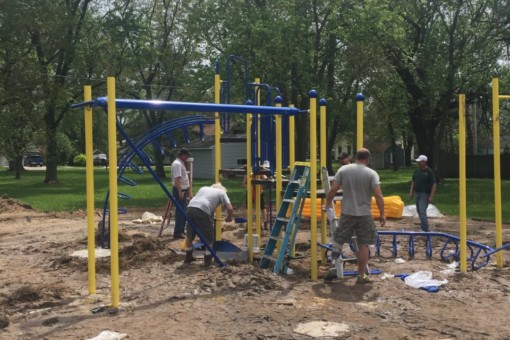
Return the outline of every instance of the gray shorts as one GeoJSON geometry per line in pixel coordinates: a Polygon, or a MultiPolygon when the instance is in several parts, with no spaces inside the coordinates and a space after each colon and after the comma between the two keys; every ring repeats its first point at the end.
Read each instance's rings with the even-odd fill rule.
{"type": "Polygon", "coordinates": [[[377,236],[376,226],[372,216],[358,216],[344,215],[342,214],[339,222],[339,226],[335,229],[333,236],[333,240],[339,244],[348,243],[354,234],[357,236],[357,241],[359,245],[370,245],[375,243],[377,236]]]}
{"type": "MultiPolygon", "coordinates": [[[[215,231],[213,218],[209,215],[200,209],[193,207],[187,207],[187,213],[190,219],[201,234],[205,239],[208,244],[212,244],[215,239],[215,231]]],[[[188,222],[186,225],[186,233],[187,239],[193,241],[197,234],[188,222]]]]}

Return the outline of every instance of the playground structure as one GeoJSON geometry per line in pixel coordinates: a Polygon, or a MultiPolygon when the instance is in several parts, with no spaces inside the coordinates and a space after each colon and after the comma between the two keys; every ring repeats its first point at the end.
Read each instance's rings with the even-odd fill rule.
{"type": "MultiPolygon", "coordinates": [[[[173,110],[203,112],[215,112],[215,135],[219,146],[220,126],[220,114],[243,113],[248,114],[247,122],[257,122],[265,116],[279,115],[284,116],[290,116],[310,112],[299,110],[293,107],[284,108],[279,105],[275,107],[258,105],[254,106],[248,101],[247,105],[186,103],[182,102],[170,102],[116,99],[115,92],[115,82],[114,78],[108,78],[107,87],[108,97],[92,100],[90,87],[86,86],[84,90],[84,102],[73,107],[84,107],[85,112],[87,165],[87,213],[88,221],[89,293],[95,293],[94,233],[93,216],[93,200],[94,199],[92,161],[88,159],[92,142],[92,107],[100,107],[107,110],[108,118],[109,152],[110,163],[109,174],[110,189],[108,194],[109,210],[109,229],[111,254],[112,295],[112,305],[117,306],[119,302],[118,259],[118,198],[128,199],[131,197],[118,192],[117,182],[120,181],[129,185],[136,185],[134,181],[123,176],[125,169],[129,167],[138,173],[142,169],[132,162],[133,157],[137,156],[156,180],[171,201],[175,200],[170,192],[152,168],[148,158],[141,148],[150,143],[154,144],[154,139],[164,134],[168,135],[175,126],[183,128],[183,124],[170,124],[151,130],[133,142],[125,133],[117,120],[116,109],[134,109],[173,110]],[[116,137],[117,129],[131,148],[120,157],[120,164],[118,168],[116,137]]],[[[219,102],[219,72],[215,76],[215,102],[219,102]]],[[[216,148],[216,172],[219,177],[220,161],[219,148],[216,148]]],[[[248,162],[248,172],[259,167],[256,158],[252,162],[248,162]]],[[[202,118],[185,124],[205,124],[212,123],[202,118]]],[[[253,259],[252,247],[253,235],[249,235],[249,258],[253,259]]],[[[217,257],[213,249],[206,245],[218,264],[223,265],[222,261],[217,257]]],[[[250,147],[257,149],[258,156],[258,138],[253,146],[249,143],[247,150],[251,157],[250,147]]],[[[187,220],[196,231],[199,237],[203,242],[203,237],[192,222],[187,220]]],[[[280,154],[276,161],[277,167],[282,168],[282,159],[280,154]]],[[[255,124],[253,129],[254,136],[258,136],[259,125],[255,124]]],[[[271,158],[271,154],[262,152],[262,158],[271,158]]],[[[217,222],[221,221],[221,214],[216,213],[217,222]]],[[[272,119],[268,119],[269,126],[272,130],[272,119]]],[[[267,145],[260,150],[269,150],[267,145]]],[[[185,216],[185,211],[176,206],[185,216]]],[[[228,123],[228,118],[222,120],[228,123]]],[[[217,230],[221,232],[221,225],[217,230]]],[[[315,107],[311,111],[316,112],[315,107]]],[[[311,91],[316,98],[315,92],[311,91]]]]}
{"type": "MultiPolygon", "coordinates": [[[[278,95],[274,99],[275,106],[270,106],[273,90],[278,91],[256,79],[253,83],[246,82],[247,93],[252,93],[252,99],[247,99],[246,105],[235,105],[228,103],[220,103],[222,91],[230,83],[230,78],[222,85],[217,64],[215,79],[215,104],[116,99],[115,94],[115,80],[108,77],[108,97],[92,100],[90,86],[85,87],[85,102],[73,107],[84,107],[85,112],[87,155],[87,206],[89,249],[89,293],[95,293],[94,247],[92,163],[88,158],[92,156],[91,119],[92,107],[99,107],[107,110],[108,116],[110,174],[109,206],[110,244],[112,252],[112,305],[117,306],[119,302],[118,259],[118,223],[117,214],[122,211],[117,204],[117,198],[130,199],[117,191],[117,181],[136,186],[136,182],[125,177],[124,172],[128,168],[140,173],[141,168],[132,162],[134,156],[138,156],[172,202],[173,196],[151,167],[148,157],[142,150],[145,146],[151,144],[158,148],[155,138],[165,135],[171,140],[171,131],[193,125],[215,124],[216,145],[219,146],[220,129],[227,130],[230,124],[230,115],[236,113],[246,114],[247,134],[247,170],[248,182],[252,180],[252,175],[259,173],[262,160],[270,160],[271,167],[269,171],[276,183],[276,204],[278,208],[282,203],[282,170],[288,167],[292,169],[294,162],[293,127],[295,114],[310,114],[310,160],[317,159],[316,119],[317,115],[317,92],[310,91],[310,110],[299,110],[291,106],[285,108],[281,106],[283,100],[278,95]],[[128,109],[173,110],[216,113],[214,119],[196,115],[191,119],[167,123],[152,129],[133,141],[125,133],[116,120],[116,109],[128,109]],[[130,148],[121,156],[118,163],[115,137],[117,129],[126,140],[130,148]],[[268,105],[260,105],[260,89],[266,89],[268,105]],[[290,131],[288,136],[283,136],[282,131],[290,131]]],[[[462,232],[459,240],[442,233],[432,233],[427,237],[446,237],[447,241],[443,250],[449,245],[460,246],[460,256],[457,250],[447,256],[466,260],[466,255],[462,248],[467,245],[471,248],[472,270],[479,268],[489,262],[489,256],[507,247],[500,245],[495,249],[463,240],[462,232]],[[484,264],[478,265],[473,264],[480,258],[486,259],[484,264]],[[481,251],[486,253],[479,257],[481,251]]],[[[317,246],[322,247],[321,258],[323,263],[327,262],[326,219],[323,215],[321,226],[321,242],[317,242],[317,209],[311,209],[310,217],[311,227],[311,279],[317,281],[317,246]]],[[[326,166],[326,102],[323,98],[319,103],[320,107],[320,166],[326,166]]],[[[315,162],[310,162],[310,207],[317,206],[317,166],[315,162]]],[[[362,118],[364,96],[359,93],[356,97],[357,102],[358,132],[358,149],[362,146],[362,118]]],[[[402,232],[380,232],[380,236],[391,235],[395,246],[397,235],[408,235],[410,248],[414,254],[414,239],[419,233],[406,234],[402,232]]],[[[252,219],[248,218],[248,260],[253,261],[253,230],[252,219]]],[[[221,150],[216,146],[216,181],[219,181],[219,169],[221,169],[221,150]]],[[[221,209],[216,213],[217,223],[217,239],[221,239],[221,209]]],[[[219,265],[223,265],[222,261],[215,255],[215,251],[205,244],[219,265]]],[[[248,200],[248,217],[252,216],[253,204],[248,200]]],[[[195,226],[188,220],[202,241],[204,239],[195,226]]],[[[260,223],[256,222],[256,232],[260,234],[260,223]]],[[[248,197],[252,196],[250,184],[248,185],[248,197]]],[[[256,206],[257,214],[261,210],[256,206]]],[[[259,200],[257,195],[256,204],[259,200]]],[[[260,194],[258,189],[256,195],[260,194]]]]}

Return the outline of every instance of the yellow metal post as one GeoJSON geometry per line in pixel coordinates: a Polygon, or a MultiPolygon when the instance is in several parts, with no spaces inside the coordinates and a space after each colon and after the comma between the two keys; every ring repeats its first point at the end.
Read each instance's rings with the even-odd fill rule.
{"type": "MultiPolygon", "coordinates": [[[[262,192],[261,193],[262,185],[255,185],[255,226],[256,232],[260,241],[261,237],[261,208],[262,210],[260,199],[262,192]]],[[[257,115],[257,158],[258,160],[261,154],[261,124],[260,115],[257,115]]],[[[255,105],[258,106],[260,105],[260,87],[256,87],[256,101],[255,105]]],[[[260,84],[260,78],[255,78],[254,84],[260,84]]],[[[262,176],[254,176],[255,179],[260,179],[262,176]]]]}
{"type": "MultiPolygon", "coordinates": [[[[87,213],[88,266],[88,282],[89,294],[96,294],[95,262],[95,244],[94,209],[94,197],[93,146],[93,127],[92,106],[85,106],[84,110],[85,132],[86,162],[86,191],[87,213]]],[[[84,86],[84,102],[92,101],[91,86],[84,86]]]]}
{"type": "Polygon", "coordinates": [[[467,220],[466,211],[466,137],[465,114],[465,94],[460,94],[459,97],[459,208],[460,230],[460,266],[461,272],[466,273],[467,271],[467,241],[466,218],[467,220]]]}
{"type": "MultiPolygon", "coordinates": [[[[322,167],[327,167],[327,156],[328,158],[327,146],[326,111],[326,99],[321,99],[319,103],[320,113],[320,149],[321,179],[322,177],[322,167]]],[[[322,211],[321,218],[321,243],[326,245],[327,241],[327,221],[326,212],[322,211]]],[[[321,264],[326,265],[327,261],[324,248],[321,248],[321,264]]],[[[321,199],[321,207],[325,202],[325,197],[321,199]]],[[[324,196],[328,193],[324,192],[324,196]]]]}
{"type": "MultiPolygon", "coordinates": [[[[215,181],[216,183],[220,182],[220,174],[219,172],[221,168],[221,135],[220,116],[220,112],[215,112],[215,181]]],[[[216,225],[216,229],[215,238],[217,241],[221,240],[222,230],[222,209],[220,205],[215,211],[216,225]]],[[[220,94],[221,82],[220,75],[217,71],[214,78],[215,90],[214,94],[215,104],[220,104],[220,94]]]]}
{"type": "MultiPolygon", "coordinates": [[[[291,173],[292,173],[294,164],[295,162],[295,117],[290,115],[289,120],[289,168],[291,173]]],[[[294,105],[290,104],[289,107],[294,107],[294,105]]]]}
{"type": "MultiPolygon", "coordinates": [[[[282,115],[275,115],[276,135],[276,166],[275,170],[277,174],[276,179],[276,207],[279,208],[281,203],[282,197],[282,170],[283,156],[281,147],[283,138],[282,137],[282,115]]],[[[277,97],[275,101],[276,103],[276,107],[282,107],[282,97],[277,97]]]]}
{"type": "Polygon", "coordinates": [[[363,102],[365,98],[363,94],[359,92],[356,96],[357,108],[357,150],[363,148],[363,123],[364,125],[363,119],[363,115],[364,107],[363,102]]]}
{"type": "Polygon", "coordinates": [[[111,301],[113,307],[118,307],[120,300],[119,265],[118,227],[118,199],[117,176],[117,143],[116,116],[116,102],[115,81],[114,77],[107,77],[108,119],[108,133],[109,165],[109,192],[110,234],[111,264],[111,301]]]}
{"type": "Polygon", "coordinates": [[[253,210],[252,203],[252,187],[251,183],[252,179],[252,167],[251,160],[252,156],[251,147],[251,133],[252,115],[247,113],[246,118],[246,155],[247,159],[246,168],[247,187],[246,185],[247,195],[247,220],[248,242],[248,258],[250,263],[253,262],[253,223],[252,214],[253,210]]]}
{"type": "MultiPolygon", "coordinates": [[[[493,112],[493,145],[494,167],[494,181],[495,203],[496,240],[496,248],[502,247],[502,217],[501,194],[501,185],[500,162],[500,113],[499,102],[500,98],[499,91],[499,78],[492,78],[492,90],[493,112]]],[[[503,252],[496,252],[497,266],[500,270],[503,266],[503,252]]]]}
{"type": "Polygon", "coordinates": [[[314,89],[309,92],[310,102],[310,198],[311,220],[311,278],[314,282],[318,279],[317,246],[317,211],[316,207],[317,203],[317,130],[316,132],[317,124],[317,93],[314,89]]]}

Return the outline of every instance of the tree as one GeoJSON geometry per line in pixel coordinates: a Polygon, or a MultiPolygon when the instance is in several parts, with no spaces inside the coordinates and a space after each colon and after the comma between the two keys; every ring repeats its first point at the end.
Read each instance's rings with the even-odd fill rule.
{"type": "Polygon", "coordinates": [[[384,54],[405,87],[408,101],[408,116],[411,123],[420,153],[427,154],[431,165],[437,170],[436,159],[440,151],[448,125],[452,123],[451,111],[456,109],[456,96],[460,90],[469,91],[484,78],[486,83],[495,68],[501,51],[496,41],[497,30],[494,24],[496,8],[493,1],[470,0],[441,1],[437,0],[423,1],[414,0],[402,2],[389,1],[365,1],[361,3],[362,7],[352,13],[361,21],[360,27],[364,27],[365,38],[373,44],[381,46],[384,54]]]}
{"type": "Polygon", "coordinates": [[[91,0],[61,0],[57,1],[43,0],[28,1],[29,5],[26,13],[27,25],[30,35],[31,46],[36,57],[39,74],[41,78],[38,90],[43,96],[43,119],[45,124],[47,148],[46,153],[47,166],[45,183],[53,183],[58,182],[57,169],[58,154],[57,137],[58,128],[64,116],[69,111],[69,95],[66,86],[68,82],[68,76],[72,69],[76,56],[75,52],[81,39],[91,0]]]}
{"type": "Polygon", "coordinates": [[[0,112],[2,119],[0,119],[0,148],[7,157],[13,161],[16,179],[21,178],[22,162],[24,155],[33,144],[31,144],[33,134],[40,128],[37,101],[37,94],[33,86],[28,85],[35,82],[37,72],[34,66],[34,59],[29,50],[29,36],[24,24],[25,20],[23,10],[19,9],[24,7],[13,2],[0,2],[0,112]]]}
{"type": "MultiPolygon", "coordinates": [[[[188,27],[188,13],[193,2],[185,3],[179,0],[131,1],[124,6],[114,5],[105,17],[108,22],[108,35],[113,37],[114,50],[122,51],[121,59],[123,63],[122,73],[118,80],[119,85],[124,93],[133,98],[152,100],[182,100],[191,95],[186,90],[186,84],[193,82],[187,80],[194,75],[194,66],[200,59],[197,53],[198,46],[192,33],[188,27]]],[[[143,122],[134,114],[128,121],[127,129],[134,125],[136,130],[140,132],[140,124],[144,124],[147,130],[179,114],[153,110],[142,110],[140,117],[143,117],[143,122]]],[[[163,165],[163,155],[155,146],[153,152],[156,163],[156,171],[160,177],[165,177],[163,165]]]]}

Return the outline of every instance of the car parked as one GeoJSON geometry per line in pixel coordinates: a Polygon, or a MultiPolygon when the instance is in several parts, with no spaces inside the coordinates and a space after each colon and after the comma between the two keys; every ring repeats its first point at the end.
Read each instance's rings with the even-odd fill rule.
{"type": "Polygon", "coordinates": [[[93,156],[93,162],[95,166],[107,166],[108,164],[108,159],[106,154],[102,153],[95,153],[93,156]]]}
{"type": "Polygon", "coordinates": [[[43,157],[41,155],[37,154],[28,154],[24,156],[23,161],[23,166],[31,166],[29,167],[38,166],[43,166],[45,165],[45,161],[43,157]]]}

